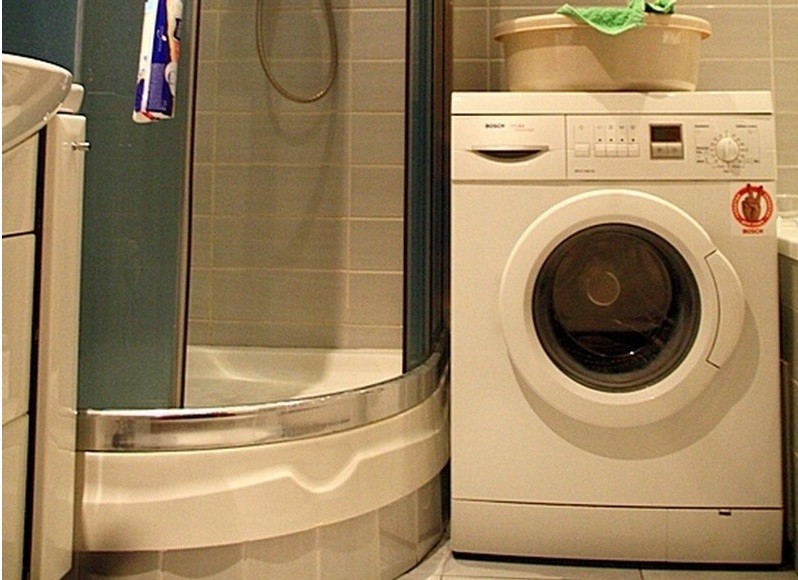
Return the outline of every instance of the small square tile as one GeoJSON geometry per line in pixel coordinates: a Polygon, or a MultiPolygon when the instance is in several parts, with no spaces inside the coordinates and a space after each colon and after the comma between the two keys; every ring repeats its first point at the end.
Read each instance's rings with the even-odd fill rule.
{"type": "Polygon", "coordinates": [[[447,580],[451,578],[481,578],[502,579],[506,578],[523,579],[612,580],[640,580],[640,571],[635,567],[620,567],[607,566],[586,562],[582,565],[575,565],[569,566],[552,563],[527,562],[494,560],[473,560],[457,557],[449,560],[445,566],[443,578],[447,580]]]}
{"type": "Polygon", "coordinates": [[[244,580],[245,576],[244,567],[244,546],[240,544],[225,546],[212,546],[194,549],[175,550],[164,552],[163,557],[163,580],[172,580],[201,578],[205,580],[244,580]]]}
{"type": "Polygon", "coordinates": [[[250,542],[245,547],[245,562],[246,577],[250,579],[267,578],[271,580],[293,580],[299,578],[312,580],[319,577],[317,539],[316,529],[294,534],[250,542]]]}
{"type": "Polygon", "coordinates": [[[385,580],[391,580],[413,567],[417,563],[416,544],[416,494],[412,493],[379,510],[378,515],[381,573],[381,578],[385,580]]]}
{"type": "Polygon", "coordinates": [[[437,580],[443,577],[444,568],[448,560],[452,558],[452,554],[447,541],[442,541],[437,548],[431,551],[427,557],[414,568],[399,578],[402,580],[437,580]]]}
{"type": "Polygon", "coordinates": [[[320,558],[320,569],[325,580],[351,580],[353,571],[358,571],[359,580],[376,580],[380,579],[379,551],[376,512],[371,512],[362,516],[320,528],[318,537],[320,558]]]}

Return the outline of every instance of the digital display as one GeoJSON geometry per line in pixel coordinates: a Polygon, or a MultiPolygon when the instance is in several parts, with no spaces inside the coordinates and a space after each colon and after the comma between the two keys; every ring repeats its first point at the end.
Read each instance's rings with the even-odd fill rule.
{"type": "Polygon", "coordinates": [[[682,141],[682,129],[681,125],[651,125],[650,128],[651,143],[678,143],[682,141]]]}

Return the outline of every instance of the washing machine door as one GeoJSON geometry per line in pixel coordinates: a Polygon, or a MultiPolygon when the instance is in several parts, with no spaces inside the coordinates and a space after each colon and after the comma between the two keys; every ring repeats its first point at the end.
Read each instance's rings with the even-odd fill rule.
{"type": "Polygon", "coordinates": [[[700,395],[735,349],[741,333],[744,314],[744,299],[739,277],[700,224],[681,209],[662,199],[642,192],[626,190],[601,190],[574,196],[550,209],[529,226],[513,249],[504,270],[500,290],[500,318],[509,356],[523,387],[568,417],[591,424],[608,427],[629,427],[651,424],[680,412],[700,395]]]}

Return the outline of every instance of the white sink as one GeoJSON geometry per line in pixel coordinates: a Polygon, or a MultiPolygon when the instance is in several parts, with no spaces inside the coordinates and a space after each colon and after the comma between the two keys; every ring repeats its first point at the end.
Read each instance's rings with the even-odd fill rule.
{"type": "Polygon", "coordinates": [[[72,82],[72,74],[64,68],[40,60],[14,55],[2,54],[2,93],[3,153],[20,143],[43,127],[57,111],[59,107],[69,93],[72,82]]]}

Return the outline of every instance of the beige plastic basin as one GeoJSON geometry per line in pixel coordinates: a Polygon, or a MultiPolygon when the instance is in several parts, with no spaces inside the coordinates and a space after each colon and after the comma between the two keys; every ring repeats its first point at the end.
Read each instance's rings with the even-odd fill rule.
{"type": "Polygon", "coordinates": [[[693,16],[645,14],[645,25],[616,35],[605,34],[584,23],[563,15],[548,14],[519,18],[499,23],[494,27],[494,37],[503,44],[508,87],[512,91],[693,91],[697,85],[700,42],[712,34],[708,21],[693,16]]]}

